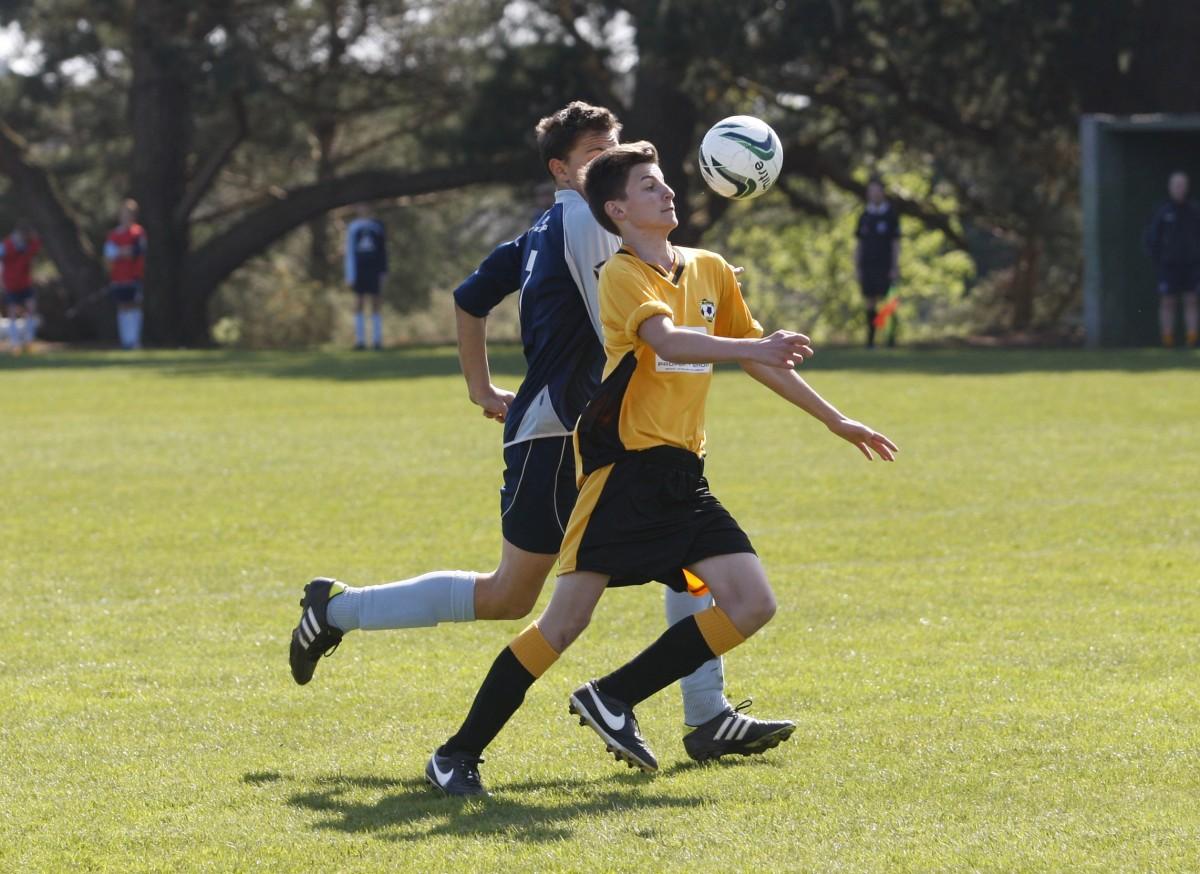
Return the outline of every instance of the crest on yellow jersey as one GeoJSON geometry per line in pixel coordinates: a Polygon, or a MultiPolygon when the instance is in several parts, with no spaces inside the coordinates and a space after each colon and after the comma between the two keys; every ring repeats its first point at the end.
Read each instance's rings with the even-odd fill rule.
{"type": "Polygon", "coordinates": [[[705,298],[700,301],[700,313],[705,320],[710,323],[714,322],[716,311],[716,305],[711,299],[705,298]]]}

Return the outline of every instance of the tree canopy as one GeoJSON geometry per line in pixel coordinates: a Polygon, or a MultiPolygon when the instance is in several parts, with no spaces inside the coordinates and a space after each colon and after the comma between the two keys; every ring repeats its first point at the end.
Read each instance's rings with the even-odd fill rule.
{"type": "Polygon", "coordinates": [[[526,185],[543,177],[531,147],[533,122],[572,98],[604,103],[619,113],[628,137],[654,140],[678,197],[679,241],[696,244],[731,208],[699,183],[692,155],[705,128],[726,114],[755,113],[773,125],[784,140],[786,165],[773,210],[801,221],[838,212],[834,197],[862,194],[865,167],[896,166],[920,170],[926,182],[892,192],[909,220],[940,234],[941,246],[971,251],[981,266],[1006,269],[996,305],[1013,328],[1057,318],[1078,300],[1077,118],[1081,111],[1139,112],[1193,109],[1200,101],[1200,7],[1163,0],[1004,0],[801,0],[731,4],[705,0],[284,0],[201,0],[186,4],[163,0],[2,0],[0,26],[15,23],[34,50],[25,67],[0,77],[0,219],[28,215],[42,235],[70,300],[84,302],[105,282],[97,248],[120,197],[137,197],[150,242],[146,281],[147,328],[151,342],[201,346],[210,340],[211,302],[220,285],[301,227],[308,228],[310,274],[325,280],[335,259],[325,218],[333,209],[359,201],[431,196],[481,185],[526,185]]]}

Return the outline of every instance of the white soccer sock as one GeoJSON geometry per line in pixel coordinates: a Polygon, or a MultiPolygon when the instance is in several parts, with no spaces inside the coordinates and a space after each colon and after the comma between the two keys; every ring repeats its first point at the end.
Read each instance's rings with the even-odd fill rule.
{"type": "Polygon", "coordinates": [[[131,311],[131,329],[130,327],[133,348],[140,348],[143,317],[143,313],[140,308],[131,311]]]}
{"type": "MultiPolygon", "coordinates": [[[[692,673],[680,680],[684,706],[684,722],[690,726],[699,726],[732,707],[723,694],[724,685],[723,664],[721,657],[717,657],[706,662],[692,673]]],[[[668,588],[666,592],[665,606],[668,627],[708,608],[714,604],[711,594],[699,597],[683,592],[676,592],[668,588]]]]}
{"type": "Polygon", "coordinates": [[[33,315],[27,315],[24,320],[24,336],[26,344],[32,344],[35,338],[37,323],[37,318],[33,315]]]}
{"type": "Polygon", "coordinates": [[[21,346],[21,334],[19,322],[15,317],[9,317],[9,337],[10,345],[14,348],[21,346]]]}
{"type": "Polygon", "coordinates": [[[132,344],[130,337],[130,326],[129,311],[118,309],[117,314],[118,332],[120,345],[124,348],[129,348],[132,344]]]}
{"type": "Polygon", "coordinates": [[[372,317],[373,339],[373,343],[376,347],[382,345],[382,323],[381,314],[375,313],[372,317]]]}
{"type": "Polygon", "coordinates": [[[461,622],[474,620],[474,601],[475,573],[461,571],[437,571],[411,579],[375,586],[347,589],[329,602],[327,614],[329,622],[342,631],[357,629],[372,630],[425,627],[448,621],[461,622]]]}
{"type": "Polygon", "coordinates": [[[360,312],[355,314],[355,329],[356,343],[359,345],[365,345],[365,321],[363,313],[360,312]]]}

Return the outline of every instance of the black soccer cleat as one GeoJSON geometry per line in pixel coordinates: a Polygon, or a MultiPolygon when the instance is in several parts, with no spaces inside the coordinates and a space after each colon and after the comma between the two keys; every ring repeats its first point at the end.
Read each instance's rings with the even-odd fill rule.
{"type": "Polygon", "coordinates": [[[580,724],[590,726],[605,742],[607,751],[613,753],[616,759],[648,773],[657,772],[658,764],[656,758],[640,734],[640,728],[631,707],[597,690],[595,681],[589,681],[571,694],[569,701],[569,712],[579,717],[580,724]]]}
{"type": "Polygon", "coordinates": [[[444,756],[435,751],[428,762],[425,771],[425,777],[430,786],[450,796],[463,796],[488,795],[482,784],[478,768],[484,759],[466,752],[454,753],[444,756]]]}
{"type": "Polygon", "coordinates": [[[326,613],[329,600],[345,589],[344,583],[328,578],[316,578],[306,585],[300,604],[302,612],[299,622],[292,632],[289,659],[291,671],[296,683],[303,685],[309,682],[321,657],[332,654],[342,640],[343,632],[329,624],[326,613]]]}
{"type": "Polygon", "coordinates": [[[761,753],[778,745],[789,738],[796,728],[794,722],[783,720],[759,720],[743,714],[752,704],[752,699],[746,699],[734,708],[726,710],[684,736],[683,741],[686,752],[694,760],[700,762],[730,754],[746,756],[761,753]]]}

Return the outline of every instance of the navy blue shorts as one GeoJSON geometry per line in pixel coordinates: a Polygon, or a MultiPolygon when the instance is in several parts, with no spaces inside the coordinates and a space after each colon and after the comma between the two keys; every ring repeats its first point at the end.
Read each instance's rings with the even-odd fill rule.
{"type": "Polygon", "coordinates": [[[574,455],[571,436],[532,439],[504,448],[505,468],[500,496],[502,532],[505,539],[519,548],[533,553],[558,554],[566,526],[577,499],[574,455]]]}
{"type": "Polygon", "coordinates": [[[1200,289],[1200,262],[1176,264],[1163,264],[1159,266],[1158,283],[1157,290],[1160,295],[1172,295],[1182,293],[1194,292],[1200,289]]]}
{"type": "Polygon", "coordinates": [[[34,297],[34,292],[32,288],[28,288],[16,291],[6,291],[4,294],[4,301],[7,306],[18,306],[23,307],[33,301],[34,297]]]}
{"type": "Polygon", "coordinates": [[[120,283],[110,285],[109,292],[113,299],[118,304],[131,304],[136,303],[140,300],[141,294],[141,283],[120,283]]]}
{"type": "Polygon", "coordinates": [[[354,292],[359,295],[374,296],[378,296],[381,291],[380,277],[376,275],[364,276],[357,277],[353,285],[354,292]]]}

